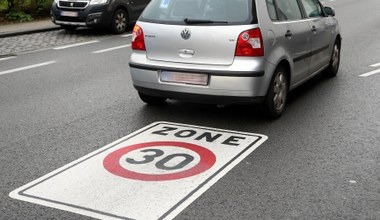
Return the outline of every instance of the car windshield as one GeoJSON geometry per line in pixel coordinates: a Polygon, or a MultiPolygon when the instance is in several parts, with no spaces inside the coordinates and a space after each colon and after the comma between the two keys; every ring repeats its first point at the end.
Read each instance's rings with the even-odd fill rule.
{"type": "Polygon", "coordinates": [[[177,24],[200,25],[206,24],[217,25],[224,24],[222,25],[235,24],[246,24],[257,23],[256,15],[251,12],[255,12],[253,2],[253,0],[152,0],[141,15],[140,20],[158,23],[177,24]]]}

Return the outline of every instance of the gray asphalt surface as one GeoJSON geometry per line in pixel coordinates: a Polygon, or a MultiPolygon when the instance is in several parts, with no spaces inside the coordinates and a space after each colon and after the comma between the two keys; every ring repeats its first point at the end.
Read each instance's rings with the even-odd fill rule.
{"type": "Polygon", "coordinates": [[[29,65],[51,61],[56,63],[32,69],[0,75],[0,160],[1,172],[0,195],[0,219],[87,219],[87,217],[12,199],[7,195],[13,190],[136,130],[155,121],[167,121],[256,133],[267,135],[269,139],[180,214],[176,219],[380,219],[380,174],[379,170],[380,152],[380,97],[380,74],[364,77],[357,76],[379,68],[368,66],[380,62],[379,44],[380,4],[378,0],[357,1],[353,0],[335,0],[324,4],[333,6],[341,23],[343,35],[343,45],[340,70],[337,77],[332,79],[317,77],[291,93],[286,112],[279,120],[271,121],[262,118],[256,106],[245,105],[220,107],[172,101],[161,107],[150,107],[143,104],[133,88],[129,74],[128,61],[130,54],[130,47],[97,54],[91,52],[128,44],[132,38],[119,36],[95,37],[87,40],[99,39],[99,42],[60,50],[50,49],[18,54],[16,58],[0,61],[0,72],[29,65]]]}

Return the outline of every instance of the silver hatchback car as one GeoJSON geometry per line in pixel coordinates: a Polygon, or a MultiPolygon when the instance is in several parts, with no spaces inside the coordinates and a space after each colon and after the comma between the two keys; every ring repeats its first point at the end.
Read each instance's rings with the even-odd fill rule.
{"type": "Polygon", "coordinates": [[[162,104],[168,99],[174,99],[221,104],[231,104],[245,102],[260,102],[266,114],[274,119],[283,113],[287,98],[288,92],[312,77],[322,72],[331,77],[337,74],[340,61],[341,35],[339,26],[332,8],[324,6],[317,0],[152,0],[140,17],[133,30],[132,53],[129,64],[133,83],[143,101],[152,105],[162,104]]]}

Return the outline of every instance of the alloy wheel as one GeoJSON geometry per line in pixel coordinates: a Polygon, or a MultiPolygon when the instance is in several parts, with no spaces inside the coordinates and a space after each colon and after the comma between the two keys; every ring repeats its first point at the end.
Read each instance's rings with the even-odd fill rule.
{"type": "Polygon", "coordinates": [[[287,91],[287,86],[286,77],[285,77],[283,72],[279,72],[275,78],[274,80],[273,93],[274,91],[273,102],[274,106],[277,111],[281,111],[284,106],[286,101],[287,91]]]}
{"type": "Polygon", "coordinates": [[[116,28],[118,32],[123,32],[126,28],[126,23],[127,19],[126,18],[126,14],[122,11],[120,11],[120,12],[116,14],[115,23],[115,28],[116,28]]]}

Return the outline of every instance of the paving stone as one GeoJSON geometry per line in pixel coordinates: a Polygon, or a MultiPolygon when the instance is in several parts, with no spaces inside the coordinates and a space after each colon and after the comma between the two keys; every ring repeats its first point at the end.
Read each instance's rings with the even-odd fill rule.
{"type": "Polygon", "coordinates": [[[74,31],[57,30],[31,34],[15,36],[12,37],[0,38],[0,56],[4,56],[16,54],[18,53],[36,50],[58,46],[68,44],[76,43],[100,38],[104,37],[111,36],[111,34],[104,30],[94,29],[79,29],[74,31]]]}

